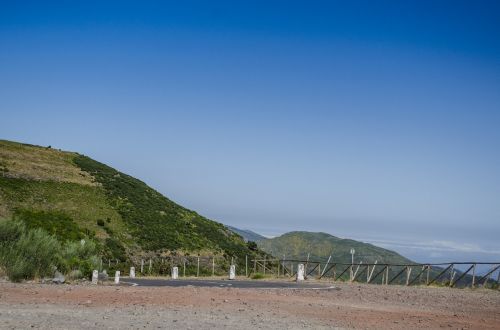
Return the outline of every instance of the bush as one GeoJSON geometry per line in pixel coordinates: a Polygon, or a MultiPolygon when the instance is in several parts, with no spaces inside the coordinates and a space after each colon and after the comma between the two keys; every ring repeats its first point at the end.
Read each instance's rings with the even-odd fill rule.
{"type": "Polygon", "coordinates": [[[78,242],[67,242],[62,250],[60,267],[62,271],[67,273],[70,272],[79,271],[83,277],[91,276],[92,270],[97,268],[99,264],[99,258],[95,257],[96,249],[96,244],[92,241],[87,241],[83,240],[78,242]]]}
{"type": "Polygon", "coordinates": [[[261,273],[256,273],[252,275],[251,278],[254,279],[263,279],[265,276],[261,273]]]}
{"type": "Polygon", "coordinates": [[[105,224],[104,220],[100,219],[97,220],[97,225],[103,227],[105,224]]]}
{"type": "Polygon", "coordinates": [[[71,272],[75,276],[90,276],[93,269],[96,269],[99,263],[99,258],[95,255],[97,249],[96,244],[92,241],[68,241],[62,247],[58,240],[44,230],[39,228],[35,229],[29,229],[22,223],[18,221],[4,220],[0,220],[0,268],[4,268],[3,269],[10,280],[17,282],[22,280],[40,278],[46,276],[53,276],[55,270],[58,269],[65,273],[71,272]]]}
{"type": "Polygon", "coordinates": [[[58,253],[60,249],[60,244],[54,237],[48,234],[43,229],[36,229],[28,230],[20,223],[7,221],[7,223],[2,222],[0,226],[0,236],[3,238],[7,237],[7,240],[2,240],[2,244],[0,247],[0,264],[9,278],[15,282],[23,280],[52,275],[58,263],[58,253]],[[11,239],[17,236],[18,240],[11,239]]]}

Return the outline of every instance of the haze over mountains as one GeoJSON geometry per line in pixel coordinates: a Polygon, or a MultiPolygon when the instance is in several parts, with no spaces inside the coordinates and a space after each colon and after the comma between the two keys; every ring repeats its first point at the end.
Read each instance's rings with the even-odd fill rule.
{"type": "Polygon", "coordinates": [[[77,239],[87,236],[100,240],[107,257],[124,260],[146,254],[198,253],[234,256],[256,253],[248,249],[244,241],[255,241],[262,250],[279,257],[285,255],[290,258],[304,259],[309,252],[312,259],[324,259],[331,255],[339,262],[350,262],[349,250],[355,247],[357,255],[366,262],[409,262],[409,260],[392,251],[352,240],[342,239],[323,233],[293,232],[270,239],[249,230],[243,230],[212,221],[171,201],[140,181],[103,164],[77,153],[60,151],[55,149],[0,140],[0,217],[12,217],[20,220],[32,227],[41,227],[63,239],[77,239]]]}

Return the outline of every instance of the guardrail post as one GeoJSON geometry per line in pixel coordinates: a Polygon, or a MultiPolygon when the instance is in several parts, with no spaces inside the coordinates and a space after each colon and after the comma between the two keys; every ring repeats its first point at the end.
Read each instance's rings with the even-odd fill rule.
{"type": "Polygon", "coordinates": [[[115,274],[114,282],[115,284],[119,284],[120,278],[120,271],[116,271],[115,274]]]}
{"type": "Polygon", "coordinates": [[[450,287],[453,281],[454,275],[454,264],[451,264],[450,275],[450,280],[449,285],[450,287]]]}
{"type": "Polygon", "coordinates": [[[472,277],[471,289],[472,288],[476,287],[475,286],[475,281],[476,277],[475,274],[476,268],[476,264],[473,264],[472,277]]]}
{"type": "Polygon", "coordinates": [[[198,255],[197,260],[197,272],[196,277],[199,277],[199,270],[200,262],[200,258],[198,255]]]}

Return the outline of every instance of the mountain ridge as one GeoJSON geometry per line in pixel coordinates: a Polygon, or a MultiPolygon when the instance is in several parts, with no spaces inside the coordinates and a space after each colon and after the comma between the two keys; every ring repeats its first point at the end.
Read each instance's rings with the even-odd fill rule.
{"type": "Polygon", "coordinates": [[[283,255],[288,259],[306,260],[307,256],[312,260],[324,261],[330,257],[338,263],[351,263],[351,256],[350,251],[352,247],[355,251],[355,262],[373,263],[376,261],[379,263],[412,263],[414,262],[394,251],[379,247],[372,244],[358,241],[352,239],[340,238],[324,232],[291,231],[276,237],[258,241],[257,244],[261,249],[277,257],[283,257],[283,255]]]}

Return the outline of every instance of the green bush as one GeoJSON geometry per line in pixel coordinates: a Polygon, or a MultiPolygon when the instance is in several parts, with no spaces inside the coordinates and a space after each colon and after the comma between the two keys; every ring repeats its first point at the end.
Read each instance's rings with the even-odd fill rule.
{"type": "Polygon", "coordinates": [[[263,279],[265,276],[261,273],[256,273],[252,275],[251,278],[254,279],[263,279]]]}
{"type": "Polygon", "coordinates": [[[61,261],[59,265],[62,271],[66,273],[74,273],[78,270],[82,277],[89,277],[91,274],[93,269],[97,268],[99,264],[99,259],[96,255],[97,250],[96,245],[93,241],[81,240],[83,241],[71,242],[67,242],[64,246],[61,253],[61,261]]]}
{"type": "Polygon", "coordinates": [[[45,276],[52,275],[58,263],[58,253],[60,250],[60,244],[55,238],[41,229],[36,229],[28,230],[20,223],[8,221],[6,222],[2,221],[0,227],[0,236],[3,238],[7,237],[7,240],[3,240],[0,249],[0,264],[9,278],[16,282],[25,279],[31,279],[45,276]],[[17,237],[17,240],[12,240],[13,237],[17,237]]]}
{"type": "Polygon", "coordinates": [[[100,219],[97,220],[97,225],[103,227],[105,224],[104,220],[100,219]]]}
{"type": "Polygon", "coordinates": [[[63,246],[54,236],[49,234],[44,230],[39,228],[33,229],[29,229],[22,223],[18,221],[6,220],[0,220],[0,266],[5,272],[9,279],[16,282],[23,280],[39,278],[53,275],[55,270],[57,269],[65,273],[81,274],[81,276],[89,276],[94,268],[95,270],[99,263],[99,259],[96,255],[97,249],[96,245],[92,240],[84,241],[67,241],[63,246]]]}

